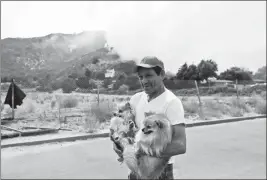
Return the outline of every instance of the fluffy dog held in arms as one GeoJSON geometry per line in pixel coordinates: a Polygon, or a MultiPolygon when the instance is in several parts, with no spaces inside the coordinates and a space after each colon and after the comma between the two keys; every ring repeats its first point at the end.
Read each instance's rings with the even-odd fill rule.
{"type": "Polygon", "coordinates": [[[161,174],[168,163],[169,158],[163,158],[159,157],[160,154],[166,147],[168,143],[171,143],[172,138],[172,134],[170,122],[164,114],[146,113],[145,118],[140,128],[137,128],[133,120],[134,116],[131,116],[131,110],[128,103],[121,110],[122,115],[115,114],[115,116],[111,119],[110,132],[110,137],[113,142],[122,150],[122,157],[120,157],[119,161],[124,162],[130,170],[136,174],[139,179],[157,179],[161,174]],[[152,156],[152,154],[156,154],[158,157],[152,156]],[[139,155],[142,151],[141,156],[139,155]]]}

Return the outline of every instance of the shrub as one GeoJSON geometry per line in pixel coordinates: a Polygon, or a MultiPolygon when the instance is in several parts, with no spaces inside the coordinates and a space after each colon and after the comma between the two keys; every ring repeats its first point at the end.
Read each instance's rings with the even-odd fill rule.
{"type": "Polygon", "coordinates": [[[190,113],[188,114],[193,114],[198,113],[199,109],[199,105],[196,101],[192,100],[188,100],[190,101],[182,101],[185,112],[190,113]]]}
{"type": "Polygon", "coordinates": [[[74,80],[72,79],[68,79],[64,80],[61,87],[62,87],[63,93],[70,93],[76,89],[76,85],[74,80]]]}
{"type": "Polygon", "coordinates": [[[122,94],[127,94],[127,93],[129,89],[130,88],[126,85],[124,84],[120,86],[118,90],[119,93],[122,94]]]}
{"type": "Polygon", "coordinates": [[[95,132],[95,130],[96,132],[98,128],[99,129],[101,123],[98,120],[95,114],[92,114],[90,110],[89,109],[85,109],[87,110],[84,110],[85,118],[85,128],[86,132],[91,133],[95,132]]]}
{"type": "Polygon", "coordinates": [[[92,103],[91,106],[91,113],[94,114],[100,123],[104,122],[112,117],[112,114],[114,110],[115,106],[115,104],[109,101],[101,101],[103,102],[99,102],[99,107],[97,103],[97,102],[92,103]]]}
{"type": "Polygon", "coordinates": [[[75,97],[71,96],[69,96],[65,98],[60,102],[60,108],[72,108],[77,106],[78,105],[78,101],[75,97]]]}
{"type": "Polygon", "coordinates": [[[245,114],[243,113],[251,112],[251,110],[249,106],[247,105],[245,101],[239,98],[240,99],[234,98],[236,97],[230,99],[230,107],[229,114],[234,117],[244,116],[243,115],[245,114]]]}
{"type": "Polygon", "coordinates": [[[215,100],[216,101],[212,100],[206,100],[204,103],[204,116],[208,119],[212,117],[213,117],[219,118],[224,117],[222,116],[228,112],[228,108],[224,105],[215,100]]]}
{"type": "Polygon", "coordinates": [[[89,82],[89,78],[85,77],[81,77],[77,79],[76,82],[77,87],[78,87],[82,89],[86,89],[90,88],[91,90],[92,87],[89,82]]]}
{"type": "Polygon", "coordinates": [[[255,109],[256,113],[261,114],[266,114],[266,101],[262,100],[263,101],[258,101],[255,107],[255,109]]]}

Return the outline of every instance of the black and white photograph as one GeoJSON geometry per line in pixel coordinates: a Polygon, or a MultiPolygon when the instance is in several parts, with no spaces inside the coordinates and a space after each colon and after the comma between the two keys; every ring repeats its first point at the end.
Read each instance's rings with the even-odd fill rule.
{"type": "Polygon", "coordinates": [[[162,180],[185,179],[266,179],[266,1],[1,1],[1,61],[0,68],[1,86],[0,90],[1,126],[1,179],[123,179],[136,180],[147,179],[162,180]]]}

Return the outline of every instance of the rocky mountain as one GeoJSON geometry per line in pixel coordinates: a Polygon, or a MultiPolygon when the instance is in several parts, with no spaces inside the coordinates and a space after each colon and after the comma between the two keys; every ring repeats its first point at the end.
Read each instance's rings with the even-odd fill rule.
{"type": "Polygon", "coordinates": [[[106,43],[106,35],[104,31],[86,31],[76,34],[64,34],[60,33],[52,34],[42,37],[26,38],[7,38],[1,40],[1,77],[5,77],[38,76],[38,74],[47,73],[57,74],[63,71],[67,68],[71,67],[79,61],[87,61],[94,55],[98,55],[102,53],[97,50],[103,49],[106,43]]]}

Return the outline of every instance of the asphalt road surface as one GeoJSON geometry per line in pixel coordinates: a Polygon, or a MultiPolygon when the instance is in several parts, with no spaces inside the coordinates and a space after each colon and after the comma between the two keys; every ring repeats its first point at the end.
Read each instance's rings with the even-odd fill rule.
{"type": "MultiPolygon", "coordinates": [[[[175,178],[196,178],[200,179],[211,178],[222,178],[226,179],[233,178],[239,179],[254,178],[266,179],[266,119],[256,119],[256,120],[197,127],[187,129],[187,153],[176,157],[176,162],[174,166],[174,170],[175,178]]],[[[89,179],[103,178],[108,179],[126,179],[128,171],[125,165],[117,162],[117,155],[113,152],[111,143],[108,138],[83,141],[79,141],[70,143],[50,144],[35,146],[12,148],[6,148],[1,150],[1,178],[7,178],[18,179],[22,178],[27,179],[31,178],[40,179],[52,178],[53,179],[63,178],[72,179],[84,178],[89,179]]]]}

